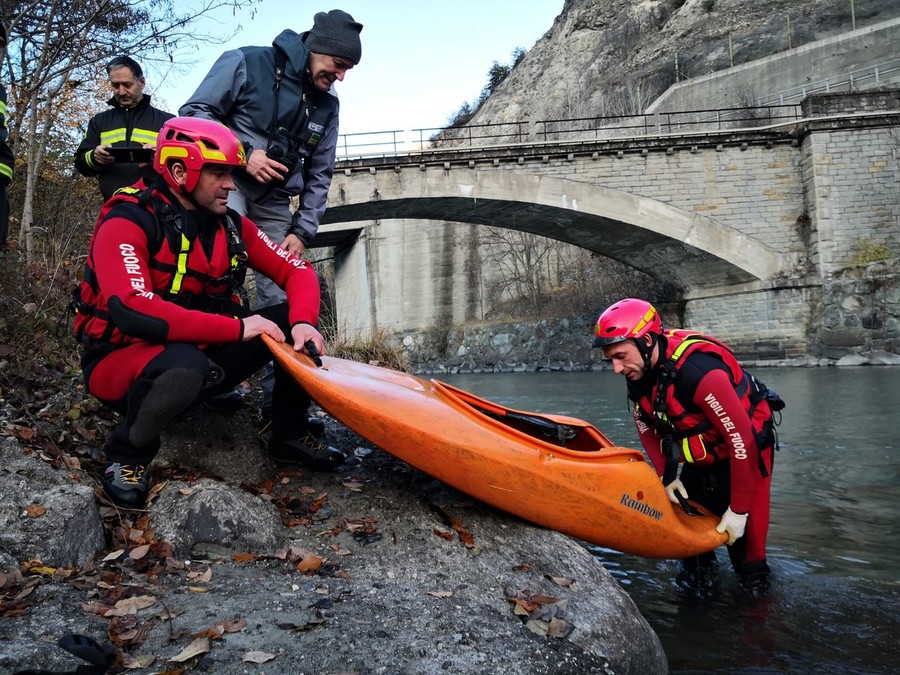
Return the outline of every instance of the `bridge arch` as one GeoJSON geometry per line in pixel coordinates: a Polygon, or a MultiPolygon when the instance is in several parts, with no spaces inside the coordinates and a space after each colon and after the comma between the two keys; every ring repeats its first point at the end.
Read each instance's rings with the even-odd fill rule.
{"type": "Polygon", "coordinates": [[[740,284],[766,282],[784,271],[783,255],[756,239],[704,215],[692,213],[651,198],[586,182],[546,175],[436,167],[421,168],[414,165],[392,171],[346,172],[335,176],[329,197],[329,206],[322,221],[319,243],[339,241],[341,233],[358,232],[360,221],[399,219],[460,222],[499,226],[529,232],[574,244],[620,261],[687,291],[740,284]]]}

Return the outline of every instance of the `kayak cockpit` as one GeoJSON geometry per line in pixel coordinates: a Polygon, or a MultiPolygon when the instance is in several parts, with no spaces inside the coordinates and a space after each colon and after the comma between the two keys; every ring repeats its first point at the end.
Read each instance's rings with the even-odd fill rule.
{"type": "Polygon", "coordinates": [[[458,402],[471,412],[486,416],[501,423],[510,428],[544,442],[573,451],[586,452],[594,452],[615,446],[605,435],[586,421],[571,417],[536,413],[511,409],[440,381],[432,380],[432,384],[440,391],[452,399],[458,402]]]}

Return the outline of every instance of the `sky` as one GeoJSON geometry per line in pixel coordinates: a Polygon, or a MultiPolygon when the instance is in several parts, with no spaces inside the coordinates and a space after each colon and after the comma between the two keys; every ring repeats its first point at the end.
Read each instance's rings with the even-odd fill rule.
{"type": "Polygon", "coordinates": [[[325,4],[293,0],[262,0],[252,17],[246,8],[234,16],[229,11],[197,26],[199,30],[224,36],[240,26],[236,37],[219,45],[204,46],[186,71],[166,73],[146,63],[147,91],[153,94],[155,104],[174,113],[184,103],[223,51],[249,45],[269,45],[279,32],[288,27],[300,33],[312,28],[314,13],[338,8],[348,12],[362,25],[362,60],[335,87],[341,102],[340,134],[399,130],[411,135],[411,130],[441,128],[464,102],[474,102],[487,82],[487,73],[494,61],[508,65],[517,46],[529,51],[551,26],[562,9],[563,0],[334,0],[325,4]]]}

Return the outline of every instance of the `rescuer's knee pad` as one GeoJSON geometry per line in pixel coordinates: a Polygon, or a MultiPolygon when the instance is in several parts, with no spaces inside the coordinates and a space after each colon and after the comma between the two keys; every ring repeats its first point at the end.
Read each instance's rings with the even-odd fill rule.
{"type": "Polygon", "coordinates": [[[195,401],[205,382],[205,374],[190,368],[173,368],[152,379],[141,379],[134,384],[128,398],[128,441],[138,447],[148,446],[155,441],[172,418],[188,409],[195,401]]]}

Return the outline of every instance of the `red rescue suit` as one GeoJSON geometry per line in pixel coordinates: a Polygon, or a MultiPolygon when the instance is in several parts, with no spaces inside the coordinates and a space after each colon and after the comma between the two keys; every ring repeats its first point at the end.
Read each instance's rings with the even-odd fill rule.
{"type": "MultiPolygon", "coordinates": [[[[169,204],[158,191],[153,194],[152,208],[145,207],[151,219],[134,218],[139,195],[120,192],[105,204],[92,236],[84,279],[76,292],[75,334],[85,346],[85,363],[90,363],[89,390],[101,400],[114,401],[124,397],[147,363],[162,351],[162,345],[179,342],[202,345],[234,343],[242,340],[243,325],[238,316],[240,307],[231,285],[234,249],[229,243],[233,237],[225,216],[218,218],[193,211],[186,219],[154,217],[169,204]],[[161,232],[150,232],[156,223],[161,232]]],[[[318,280],[308,262],[295,258],[268,239],[250,220],[238,216],[233,229],[246,248],[244,253],[248,266],[270,278],[285,289],[288,298],[290,324],[317,322],[320,299],[318,280]]]]}
{"type": "Polygon", "coordinates": [[[688,331],[674,330],[665,332],[659,341],[661,357],[657,366],[640,381],[629,386],[629,396],[635,403],[635,422],[642,444],[660,476],[666,474],[667,450],[678,454],[678,461],[686,464],[682,471],[682,480],[691,498],[721,515],[729,505],[735,513],[749,513],[744,543],[738,547],[745,562],[765,561],[765,541],[768,527],[773,436],[771,422],[772,413],[756,380],[742,369],[732,352],[717,339],[688,331]],[[698,489],[706,475],[723,478],[729,484],[698,489]],[[690,487],[685,481],[688,476],[692,478],[690,487]]]}

